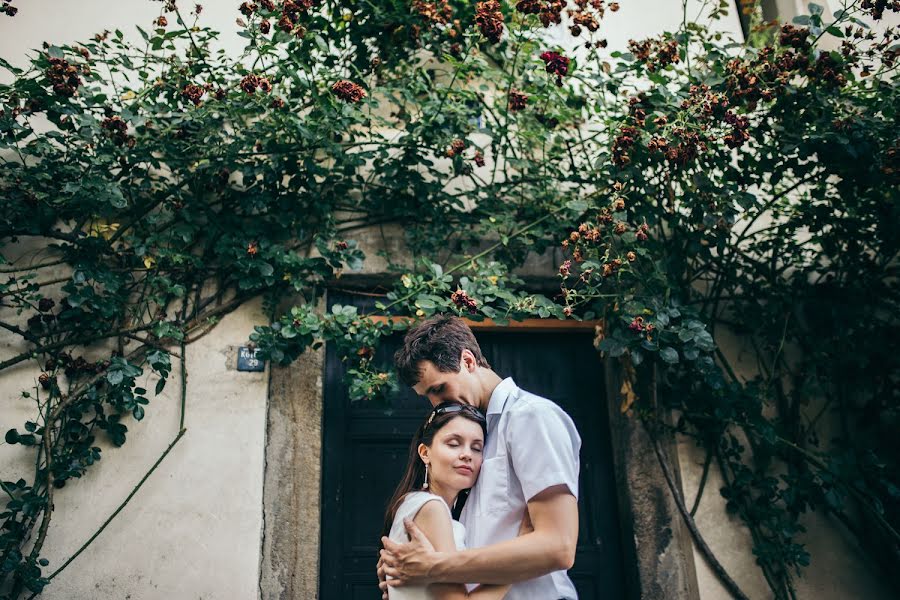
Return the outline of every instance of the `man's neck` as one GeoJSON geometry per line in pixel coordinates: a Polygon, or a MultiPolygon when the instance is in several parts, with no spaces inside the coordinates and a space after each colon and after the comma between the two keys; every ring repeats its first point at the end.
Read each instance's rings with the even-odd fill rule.
{"type": "Polygon", "coordinates": [[[491,396],[495,388],[500,384],[502,380],[492,369],[486,368],[482,368],[479,376],[481,384],[481,395],[478,408],[485,413],[487,412],[491,396]]]}

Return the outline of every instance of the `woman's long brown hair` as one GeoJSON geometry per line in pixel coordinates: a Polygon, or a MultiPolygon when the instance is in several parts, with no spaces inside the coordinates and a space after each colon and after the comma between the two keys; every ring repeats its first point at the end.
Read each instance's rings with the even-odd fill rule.
{"type": "MultiPolygon", "coordinates": [[[[467,410],[462,411],[439,414],[429,423],[427,418],[419,427],[410,444],[406,469],[400,482],[387,505],[382,536],[389,536],[397,510],[407,494],[413,491],[421,490],[425,475],[425,467],[418,453],[419,443],[430,447],[437,432],[455,418],[465,418],[479,424],[486,435],[486,428],[485,421],[476,417],[467,410]]],[[[447,401],[438,405],[435,409],[451,404],[462,404],[454,401],[447,401]]]]}

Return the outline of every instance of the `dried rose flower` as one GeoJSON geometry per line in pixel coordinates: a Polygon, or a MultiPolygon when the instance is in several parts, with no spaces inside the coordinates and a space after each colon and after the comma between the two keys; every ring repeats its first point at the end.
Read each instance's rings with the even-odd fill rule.
{"type": "Polygon", "coordinates": [[[488,0],[476,3],[476,10],[475,21],[481,32],[490,42],[495,44],[499,42],[502,36],[504,28],[503,16],[501,10],[500,3],[496,0],[488,0]]]}
{"type": "Polygon", "coordinates": [[[364,89],[359,85],[353,82],[346,80],[339,80],[331,86],[331,91],[343,101],[351,103],[358,103],[367,95],[364,89]]]}
{"type": "Polygon", "coordinates": [[[553,74],[557,76],[556,85],[562,87],[562,77],[568,74],[570,59],[553,51],[544,51],[539,58],[545,62],[545,68],[548,73],[553,74]]]}
{"type": "Polygon", "coordinates": [[[529,97],[524,93],[514,88],[511,88],[508,96],[509,108],[512,111],[519,111],[525,109],[528,103],[529,97]]]}

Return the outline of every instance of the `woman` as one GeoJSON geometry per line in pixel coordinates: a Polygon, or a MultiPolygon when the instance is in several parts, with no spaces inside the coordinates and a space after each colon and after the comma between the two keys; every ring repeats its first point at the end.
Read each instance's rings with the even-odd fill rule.
{"type": "MultiPolygon", "coordinates": [[[[456,551],[464,548],[464,526],[452,518],[451,511],[461,492],[473,486],[480,471],[486,428],[484,416],[469,405],[448,400],[434,408],[425,422],[418,430],[411,443],[406,471],[388,506],[383,535],[402,543],[409,541],[403,522],[404,518],[412,519],[429,540],[437,551],[456,551]]],[[[389,587],[390,600],[457,600],[467,598],[481,600],[502,600],[510,585],[481,585],[468,592],[464,584],[437,583],[429,585],[389,587]]]]}

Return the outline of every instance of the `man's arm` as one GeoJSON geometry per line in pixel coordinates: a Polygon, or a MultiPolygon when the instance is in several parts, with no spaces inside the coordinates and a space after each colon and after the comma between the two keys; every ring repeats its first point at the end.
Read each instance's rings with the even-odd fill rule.
{"type": "Polygon", "coordinates": [[[415,524],[407,523],[413,543],[401,545],[385,538],[384,573],[397,579],[389,580],[389,585],[398,585],[415,581],[464,583],[473,582],[504,584],[535,578],[554,571],[569,569],[574,562],[578,532],[578,510],[577,501],[566,485],[556,485],[542,491],[529,500],[528,509],[534,531],[510,540],[484,547],[456,552],[436,552],[415,541],[419,533],[415,524]]]}

